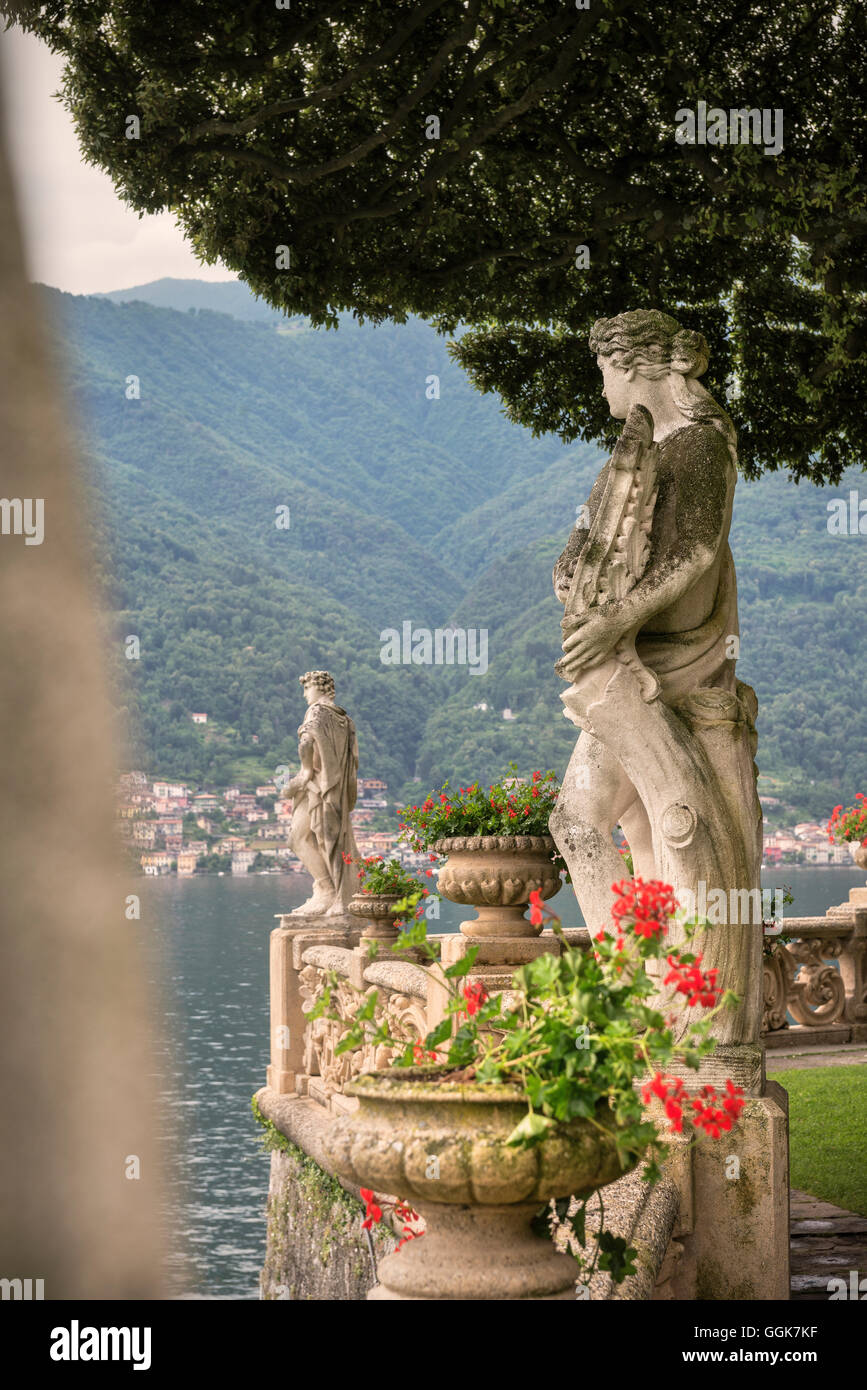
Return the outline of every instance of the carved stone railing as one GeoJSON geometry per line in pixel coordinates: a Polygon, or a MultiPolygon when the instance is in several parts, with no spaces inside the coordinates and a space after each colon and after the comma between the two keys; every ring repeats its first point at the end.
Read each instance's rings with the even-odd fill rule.
{"type": "MultiPolygon", "coordinates": [[[[376,1024],[388,1018],[391,1034],[407,1042],[424,1036],[435,1024],[439,993],[426,966],[384,954],[382,958],[371,959],[367,942],[361,942],[362,926],[329,930],[303,923],[296,926],[288,916],[271,935],[271,1062],[268,1068],[268,1086],[278,1094],[308,1097],[330,1111],[344,1110],[351,1104],[342,1098],[342,1089],[351,1077],[389,1064],[393,1051],[369,1043],[340,1054],[336,1048],[365,995],[377,992],[376,1024]],[[346,1020],[346,1026],[331,1018],[308,1019],[332,973],[340,979],[331,996],[330,1009],[346,1020]]],[[[442,937],[428,937],[432,943],[440,942],[442,937]]]]}
{"type": "Polygon", "coordinates": [[[343,978],[331,992],[330,1009],[346,1021],[345,1025],[324,1016],[307,1023],[304,1035],[303,1074],[296,1078],[296,1091],[340,1111],[345,1105],[341,1093],[347,1081],[362,1073],[390,1065],[395,1049],[367,1042],[355,1049],[339,1053],[336,1048],[365,997],[376,992],[377,1000],[373,1021],[377,1026],[387,1022],[391,1035],[405,1043],[424,1037],[428,1030],[428,971],[420,965],[394,960],[375,960],[365,965],[352,950],[314,945],[302,950],[298,982],[304,1014],[310,1013],[327,986],[330,971],[343,978]]]}
{"type": "MultiPolygon", "coordinates": [[[[271,937],[271,1059],[267,1077],[268,1087],[278,1094],[306,1097],[336,1113],[355,1105],[341,1096],[345,1083],[358,1074],[389,1065],[394,1051],[368,1043],[340,1054],[336,1049],[364,995],[377,992],[376,1024],[388,1018],[391,1034],[405,1042],[421,1039],[443,1019],[446,999],[438,971],[408,959],[395,958],[388,949],[381,949],[379,957],[372,960],[360,926],[328,929],[285,916],[271,937]],[[332,972],[341,979],[331,995],[330,1009],[347,1021],[346,1028],[331,1018],[308,1019],[332,972]]],[[[459,934],[429,935],[428,940],[450,961],[466,942],[459,934]]],[[[583,929],[567,929],[564,936],[576,944],[589,945],[589,934],[583,929]]],[[[506,984],[520,960],[499,966],[506,984]]],[[[558,950],[553,934],[549,930],[536,939],[558,950]]]]}
{"type": "Polygon", "coordinates": [[[765,939],[773,944],[764,956],[764,988],[763,1039],[769,1049],[796,1044],[867,1042],[867,905],[858,900],[864,889],[854,889],[849,903],[831,909],[824,917],[786,919],[782,925],[783,940],[765,939]]]}

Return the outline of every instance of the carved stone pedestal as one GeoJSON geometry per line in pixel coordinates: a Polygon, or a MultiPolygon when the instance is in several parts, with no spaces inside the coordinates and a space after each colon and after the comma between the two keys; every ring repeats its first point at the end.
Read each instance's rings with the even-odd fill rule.
{"type": "MultiPolygon", "coordinates": [[[[478,947],[478,955],[467,978],[468,982],[481,981],[489,995],[512,993],[512,977],[520,966],[545,953],[560,955],[560,943],[553,933],[547,932],[535,937],[510,938],[506,937],[468,938],[461,933],[443,937],[441,949],[441,962],[444,968],[462,958],[471,946],[478,947]]],[[[428,996],[431,1003],[436,992],[442,993],[432,975],[428,996]]],[[[441,1015],[441,1013],[432,1020],[432,1027],[441,1015]]]]}
{"type": "Polygon", "coordinates": [[[416,1206],[426,1225],[423,1239],[409,1242],[398,1253],[387,1256],[378,1266],[379,1282],[368,1295],[369,1300],[432,1300],[493,1301],[508,1300],[575,1301],[576,1266],[573,1259],[556,1251],[551,1241],[535,1235],[529,1226],[540,1205],[536,1203],[486,1207],[454,1206],[416,1201],[416,1206]]]}
{"type": "Polygon", "coordinates": [[[682,1248],[669,1296],[681,1300],[787,1300],[789,1296],[789,1194],[787,1097],[781,1087],[768,1082],[768,1094],[748,1099],[736,1128],[719,1139],[702,1141],[691,1152],[677,1143],[668,1170],[681,1189],[680,1219],[674,1233],[682,1248]]]}
{"type": "Polygon", "coordinates": [[[295,917],[290,914],[277,914],[281,925],[272,931],[270,939],[270,1063],[267,1069],[267,1085],[278,1094],[292,1094],[296,1089],[296,1077],[303,1069],[304,1031],[307,1022],[301,1008],[301,999],[294,985],[293,950],[300,961],[300,952],[308,945],[322,943],[345,947],[355,946],[361,931],[352,917],[295,917]]]}

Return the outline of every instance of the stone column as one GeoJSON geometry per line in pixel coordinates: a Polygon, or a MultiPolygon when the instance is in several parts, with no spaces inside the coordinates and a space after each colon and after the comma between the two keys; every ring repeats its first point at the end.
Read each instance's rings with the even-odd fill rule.
{"type": "Polygon", "coordinates": [[[293,1094],[296,1089],[296,1077],[303,1071],[305,1016],[302,1010],[298,976],[301,967],[300,954],[307,946],[322,942],[339,946],[353,945],[353,933],[357,939],[358,929],[348,918],[335,928],[333,918],[310,917],[301,925],[289,914],[277,915],[281,925],[272,931],[270,939],[270,1063],[267,1069],[267,1086],[279,1094],[293,1094]]]}

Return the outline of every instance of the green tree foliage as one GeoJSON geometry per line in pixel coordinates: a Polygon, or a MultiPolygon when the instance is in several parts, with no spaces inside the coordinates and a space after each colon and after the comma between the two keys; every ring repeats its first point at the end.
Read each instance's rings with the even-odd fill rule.
{"type": "Polygon", "coordinates": [[[712,349],[708,386],[718,395],[733,373],[741,391],[731,404],[747,473],[788,465],[795,475],[838,480],[844,467],[867,461],[865,353],[867,342],[864,104],[867,63],[867,13],[861,0],[782,5],[776,0],[719,0],[713,5],[642,6],[623,0],[595,0],[585,9],[545,0],[394,0],[388,4],[293,0],[291,6],[215,6],[183,0],[158,8],[121,0],[53,0],[7,6],[66,59],[64,91],[87,157],[110,173],[122,195],[142,212],[171,208],[206,260],[222,259],[271,305],[333,325],[342,309],[376,320],[420,314],[447,330],[469,326],[455,352],[481,389],[500,392],[513,419],[566,438],[610,440],[612,428],[584,342],[595,316],[654,306],[707,333],[712,349]],[[782,149],[769,154],[765,143],[677,143],[677,113],[701,103],[727,111],[782,113],[782,149]],[[581,245],[589,248],[589,268],[575,259],[581,245]]]}

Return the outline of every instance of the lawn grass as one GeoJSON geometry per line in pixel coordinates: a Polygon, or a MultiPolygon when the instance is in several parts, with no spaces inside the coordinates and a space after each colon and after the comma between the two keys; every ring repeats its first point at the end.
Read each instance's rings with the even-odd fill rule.
{"type": "Polygon", "coordinates": [[[789,1093],[791,1185],[821,1199],[867,1217],[867,1064],[821,1068],[793,1069],[771,1074],[789,1093]]]}

